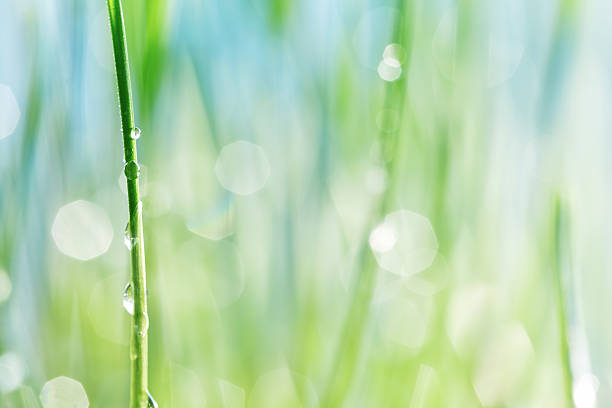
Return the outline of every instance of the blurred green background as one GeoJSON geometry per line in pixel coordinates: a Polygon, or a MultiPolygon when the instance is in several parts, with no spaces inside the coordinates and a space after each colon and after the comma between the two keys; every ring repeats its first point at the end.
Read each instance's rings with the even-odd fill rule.
{"type": "MultiPolygon", "coordinates": [[[[609,321],[612,256],[611,190],[612,70],[612,4],[607,0],[388,0],[225,0],[124,0],[136,123],[143,131],[138,143],[142,177],[149,304],[150,391],[162,407],[282,408],[569,407],[612,407],[612,325],[609,321]]],[[[105,1],[57,0],[1,0],[0,9],[0,407],[86,407],[85,393],[91,407],[125,407],[129,392],[129,316],[122,304],[122,293],[130,272],[123,236],[128,215],[113,56],[105,1]],[[56,401],[55,389],[72,390],[64,405],[56,401]]]]}

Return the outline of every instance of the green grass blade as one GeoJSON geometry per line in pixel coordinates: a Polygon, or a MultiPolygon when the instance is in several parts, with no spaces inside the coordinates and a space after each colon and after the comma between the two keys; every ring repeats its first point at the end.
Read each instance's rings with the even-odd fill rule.
{"type": "Polygon", "coordinates": [[[148,321],[146,295],[146,280],[142,215],[142,205],[140,201],[138,184],[139,166],[137,161],[136,140],[131,136],[135,128],[134,123],[127,46],[121,0],[108,0],[108,6],[115,62],[120,108],[124,148],[125,170],[127,181],[127,185],[129,212],[129,223],[127,233],[132,237],[131,254],[131,282],[134,299],[134,312],[132,320],[131,346],[130,355],[131,361],[130,408],[143,408],[147,406],[148,397],[147,392],[148,372],[148,341],[147,337],[148,321]]]}

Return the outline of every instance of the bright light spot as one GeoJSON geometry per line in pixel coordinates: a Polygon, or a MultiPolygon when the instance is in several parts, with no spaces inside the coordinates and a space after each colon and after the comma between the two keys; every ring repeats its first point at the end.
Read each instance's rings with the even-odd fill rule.
{"type": "Polygon", "coordinates": [[[81,383],[71,378],[60,376],[62,377],[57,377],[45,383],[40,394],[40,399],[44,408],[85,408],[89,407],[89,403],[87,395],[81,383]]]}
{"type": "Polygon", "coordinates": [[[56,245],[59,250],[66,255],[81,260],[88,260],[104,254],[109,248],[113,237],[113,232],[111,223],[104,209],[93,203],[83,200],[79,200],[70,203],[60,208],[53,223],[51,232],[56,245]]]}
{"type": "Polygon", "coordinates": [[[5,393],[13,391],[21,385],[25,376],[25,365],[19,356],[16,353],[8,352],[0,356],[0,392],[5,393]]]}
{"type": "Polygon", "coordinates": [[[424,299],[421,305],[414,301],[404,298],[397,298],[383,304],[382,327],[382,333],[386,340],[410,349],[417,350],[421,348],[425,341],[429,322],[430,312],[429,302],[424,299]]]}
{"type": "Polygon", "coordinates": [[[12,286],[11,281],[8,275],[4,270],[0,269],[0,304],[8,299],[10,295],[12,290],[12,286]]]}
{"type": "Polygon", "coordinates": [[[87,313],[91,324],[96,334],[101,337],[109,341],[119,344],[128,344],[129,334],[127,330],[127,324],[129,316],[125,311],[123,305],[123,299],[121,299],[121,291],[124,290],[127,278],[125,273],[116,273],[98,282],[88,296],[89,302],[87,308],[87,313]]]}
{"type": "Polygon", "coordinates": [[[517,70],[523,57],[524,49],[523,44],[514,44],[491,36],[489,40],[488,66],[487,79],[487,85],[490,87],[495,87],[505,82],[513,76],[517,70]]]}
{"type": "Polygon", "coordinates": [[[594,408],[596,405],[596,398],[600,383],[597,377],[589,373],[586,373],[579,377],[573,384],[573,399],[577,408],[594,408]]]}
{"type": "Polygon", "coordinates": [[[395,231],[392,226],[384,223],[375,228],[371,233],[369,239],[369,244],[373,251],[380,253],[388,252],[394,247],[397,242],[397,235],[395,231]]]}
{"type": "Polygon", "coordinates": [[[259,145],[244,141],[240,141],[224,146],[216,160],[215,171],[219,183],[226,189],[238,195],[247,195],[252,194],[264,187],[270,175],[270,166],[265,151],[259,145]]]}
{"type": "Polygon", "coordinates": [[[396,80],[401,76],[402,70],[401,66],[398,61],[391,59],[383,59],[379,64],[377,70],[379,77],[383,80],[388,82],[392,82],[396,80]]]}
{"type": "Polygon", "coordinates": [[[434,34],[432,45],[432,51],[435,62],[441,74],[448,79],[453,79],[455,70],[455,60],[457,37],[457,9],[451,8],[444,13],[434,34]]]}
{"type": "Polygon", "coordinates": [[[385,189],[387,184],[387,174],[385,169],[381,167],[373,167],[368,169],[365,176],[365,185],[366,189],[369,193],[377,195],[382,193],[385,189]]]}
{"type": "Polygon", "coordinates": [[[484,406],[496,406],[507,405],[507,400],[514,395],[526,373],[533,358],[533,348],[528,335],[521,324],[515,322],[505,327],[494,336],[484,350],[477,364],[473,384],[477,395],[484,406]]]}
{"type": "Polygon", "coordinates": [[[244,408],[246,404],[246,395],[244,389],[238,386],[224,380],[219,379],[218,382],[221,392],[223,408],[244,408]]]}
{"type": "Polygon", "coordinates": [[[434,368],[423,364],[421,364],[418,371],[417,378],[414,389],[411,399],[410,406],[411,408],[424,407],[430,405],[427,404],[431,386],[436,374],[434,368]]]}
{"type": "Polygon", "coordinates": [[[212,240],[220,240],[229,236],[234,233],[234,207],[232,199],[224,200],[215,207],[201,215],[193,217],[186,221],[187,228],[192,232],[205,238],[212,240]]]}
{"type": "Polygon", "coordinates": [[[416,213],[406,210],[400,210],[387,215],[383,223],[374,229],[370,237],[370,245],[381,268],[396,274],[404,276],[413,275],[430,267],[437,253],[438,243],[432,226],[428,219],[416,213]]]}
{"type": "Polygon", "coordinates": [[[490,288],[483,284],[474,284],[454,290],[449,303],[447,313],[446,330],[453,346],[459,355],[466,356],[470,350],[477,346],[477,343],[482,337],[488,329],[486,315],[490,312],[492,296],[490,288]]]}
{"type": "Polygon", "coordinates": [[[288,368],[284,367],[269,372],[261,376],[257,381],[249,397],[249,408],[273,408],[302,407],[306,408],[318,406],[318,398],[313,385],[307,378],[292,372],[288,368]]]}
{"type": "Polygon", "coordinates": [[[20,116],[20,110],[15,96],[11,90],[7,85],[0,84],[0,139],[9,136],[16,129],[20,116]]]}
{"type": "Polygon", "coordinates": [[[181,261],[177,265],[185,278],[184,282],[178,281],[173,283],[175,292],[181,294],[179,304],[183,304],[188,310],[201,305],[203,302],[211,302],[206,306],[220,308],[225,308],[240,298],[246,286],[246,274],[242,262],[241,254],[233,243],[225,241],[209,241],[196,237],[181,246],[178,255],[181,261]]]}
{"type": "Polygon", "coordinates": [[[379,7],[367,11],[363,14],[355,30],[353,37],[353,46],[358,59],[361,64],[371,69],[375,69],[381,57],[381,52],[389,43],[396,19],[398,14],[398,10],[390,7],[379,7]]]}
{"type": "Polygon", "coordinates": [[[514,75],[518,68],[523,57],[525,48],[526,24],[527,9],[519,2],[506,2],[493,4],[489,11],[491,14],[487,19],[489,24],[487,66],[487,86],[493,87],[504,83],[514,75]],[[511,20],[512,24],[508,24],[511,20]]]}
{"type": "Polygon", "coordinates": [[[399,44],[393,43],[386,46],[383,52],[383,60],[387,62],[389,65],[396,66],[403,64],[405,60],[405,53],[404,48],[399,44]]]}
{"type": "Polygon", "coordinates": [[[197,372],[191,369],[174,364],[172,363],[170,377],[170,403],[168,407],[207,407],[206,395],[204,391],[204,385],[200,377],[197,372]]]}

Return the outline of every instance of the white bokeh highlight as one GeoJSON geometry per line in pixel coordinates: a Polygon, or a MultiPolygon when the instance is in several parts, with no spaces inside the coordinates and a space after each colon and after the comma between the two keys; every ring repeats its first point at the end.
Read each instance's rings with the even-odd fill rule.
{"type": "Polygon", "coordinates": [[[12,291],[12,286],[11,281],[7,273],[2,269],[0,269],[0,303],[6,302],[5,301],[9,298],[12,291]]]}
{"type": "Polygon", "coordinates": [[[520,386],[534,357],[534,353],[531,341],[524,327],[519,322],[513,322],[498,330],[485,347],[476,365],[475,374],[473,381],[474,388],[479,399],[484,406],[508,406],[510,400],[520,386]]]}
{"type": "Polygon", "coordinates": [[[220,390],[223,408],[245,408],[246,404],[246,395],[245,390],[238,386],[230,382],[220,379],[219,378],[218,382],[220,390]]]}
{"type": "Polygon", "coordinates": [[[13,352],[8,352],[0,356],[0,393],[8,393],[18,388],[22,383],[25,377],[26,371],[24,362],[19,356],[19,355],[13,352]]]}
{"type": "Polygon", "coordinates": [[[373,229],[369,238],[369,243],[379,266],[383,269],[402,276],[411,276],[428,268],[435,258],[438,250],[438,242],[432,226],[428,219],[419,214],[406,210],[400,210],[387,215],[382,223],[373,229]]]}
{"type": "Polygon", "coordinates": [[[10,88],[4,84],[0,84],[0,139],[4,138],[12,134],[16,128],[20,118],[20,110],[15,96],[10,88]]]}
{"type": "Polygon", "coordinates": [[[270,175],[270,165],[266,154],[263,148],[253,143],[245,141],[237,141],[223,147],[217,159],[215,166],[215,174],[220,184],[226,189],[238,195],[250,195],[262,189],[266,184],[270,175]]]}
{"type": "Polygon", "coordinates": [[[395,81],[400,78],[402,73],[402,69],[400,64],[397,60],[391,59],[383,59],[379,64],[377,70],[379,76],[383,81],[391,82],[395,81]]]}
{"type": "Polygon", "coordinates": [[[282,367],[268,372],[259,377],[250,394],[248,408],[281,408],[292,407],[313,408],[318,406],[318,398],[313,384],[305,377],[292,372],[286,367],[282,367]],[[301,394],[298,390],[302,390],[301,394]]]}
{"type": "Polygon", "coordinates": [[[596,407],[597,399],[597,393],[599,389],[600,383],[597,377],[589,373],[585,373],[580,376],[574,381],[573,388],[573,398],[576,408],[592,408],[596,407]]]}
{"type": "Polygon", "coordinates": [[[81,260],[90,260],[103,254],[109,249],[113,236],[113,231],[110,219],[103,208],[91,202],[83,200],[77,200],[60,208],[53,222],[51,232],[54,241],[59,251],[70,257],[81,260]]]}
{"type": "Polygon", "coordinates": [[[89,407],[89,401],[85,390],[81,383],[71,378],[62,376],[53,379],[45,383],[40,394],[40,399],[44,408],[85,408],[89,407]]]}

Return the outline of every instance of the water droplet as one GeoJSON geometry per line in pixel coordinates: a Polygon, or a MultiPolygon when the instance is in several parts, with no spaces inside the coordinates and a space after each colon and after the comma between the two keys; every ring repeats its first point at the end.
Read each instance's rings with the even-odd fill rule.
{"type": "Polygon", "coordinates": [[[379,77],[385,81],[392,82],[398,79],[401,75],[402,71],[400,63],[396,60],[392,59],[383,59],[378,66],[377,70],[379,77]]]}
{"type": "Polygon", "coordinates": [[[142,133],[140,128],[136,127],[134,128],[133,128],[130,135],[132,139],[137,140],[141,137],[141,133],[142,133]]]}
{"type": "Polygon", "coordinates": [[[44,408],[63,408],[67,407],[76,408],[85,408],[89,407],[89,403],[87,395],[81,383],[71,378],[61,376],[46,382],[40,394],[40,399],[44,408]]]}
{"type": "Polygon", "coordinates": [[[128,282],[125,287],[123,293],[123,298],[122,302],[125,309],[130,315],[134,315],[134,300],[132,287],[132,283],[128,282]]]}
{"type": "Polygon", "coordinates": [[[146,336],[148,330],[149,324],[149,320],[148,315],[147,313],[143,313],[141,318],[135,325],[135,329],[137,332],[138,337],[142,337],[146,336]]]}
{"type": "Polygon", "coordinates": [[[113,237],[113,231],[111,223],[104,209],[89,201],[77,200],[60,208],[52,224],[51,233],[57,248],[66,255],[81,260],[88,260],[104,254],[109,248],[113,237]]]}
{"type": "Polygon", "coordinates": [[[150,408],[158,408],[158,404],[152,396],[148,389],[147,391],[148,400],[147,407],[150,408]]]}
{"type": "Polygon", "coordinates": [[[124,244],[126,245],[127,249],[131,251],[137,243],[138,242],[138,238],[131,235],[129,221],[126,225],[124,233],[124,244]]]}
{"type": "Polygon", "coordinates": [[[10,135],[16,129],[20,116],[20,110],[15,96],[9,87],[3,84],[0,84],[0,139],[10,135]]]}
{"type": "Polygon", "coordinates": [[[139,165],[136,161],[132,160],[125,164],[124,169],[124,173],[127,179],[129,180],[133,180],[137,179],[140,173],[140,167],[139,165]]]}

